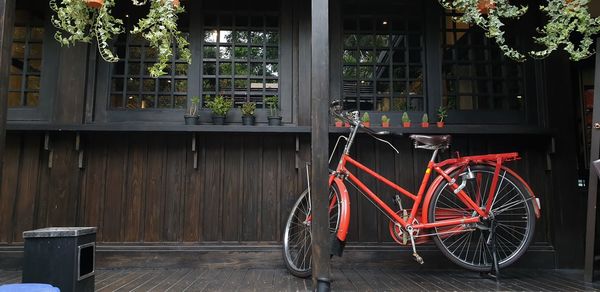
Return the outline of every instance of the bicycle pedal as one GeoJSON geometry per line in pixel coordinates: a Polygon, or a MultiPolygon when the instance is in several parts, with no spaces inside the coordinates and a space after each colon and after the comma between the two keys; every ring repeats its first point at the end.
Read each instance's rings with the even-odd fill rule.
{"type": "Polygon", "coordinates": [[[420,264],[424,264],[424,262],[423,258],[416,253],[413,253],[413,256],[416,262],[420,264]]]}

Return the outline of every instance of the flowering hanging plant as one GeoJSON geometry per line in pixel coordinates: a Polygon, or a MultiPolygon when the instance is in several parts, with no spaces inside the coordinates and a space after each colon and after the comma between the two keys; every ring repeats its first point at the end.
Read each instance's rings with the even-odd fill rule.
{"type": "MultiPolygon", "coordinates": [[[[156,63],[149,68],[150,75],[154,77],[158,77],[166,74],[165,69],[173,57],[173,43],[176,42],[179,52],[180,58],[191,64],[191,53],[188,47],[189,43],[179,30],[177,24],[178,14],[184,12],[184,9],[179,5],[177,0],[150,0],[150,10],[146,17],[139,20],[138,25],[134,27],[132,33],[141,34],[149,43],[151,47],[156,49],[158,54],[158,59],[156,63]]],[[[133,0],[134,5],[144,5],[148,1],[133,0]]]]}
{"type": "Polygon", "coordinates": [[[110,40],[119,34],[123,32],[122,24],[122,20],[116,18],[111,15],[111,10],[115,4],[114,0],[105,0],[103,5],[97,9],[89,7],[84,0],[62,0],[62,5],[58,6],[55,0],[49,0],[50,7],[57,13],[51,17],[52,24],[58,29],[54,36],[61,45],[68,46],[74,45],[78,42],[83,42],[90,43],[95,37],[101,57],[108,62],[116,62],[120,59],[114,54],[109,44],[110,40]]]}
{"type": "Polygon", "coordinates": [[[495,40],[499,47],[507,57],[519,61],[525,61],[525,55],[507,45],[502,28],[504,24],[501,19],[517,19],[527,12],[528,7],[511,5],[508,0],[439,0],[440,4],[446,9],[453,10],[463,14],[454,18],[454,21],[459,21],[465,23],[479,26],[484,30],[487,37],[495,40]]]}
{"type": "Polygon", "coordinates": [[[541,11],[545,12],[550,19],[543,27],[538,29],[542,36],[533,39],[546,48],[539,51],[531,51],[529,54],[535,58],[545,58],[558,48],[560,45],[564,45],[564,50],[569,53],[571,60],[577,61],[591,56],[595,52],[591,49],[593,42],[592,36],[600,32],[600,17],[596,18],[591,17],[588,8],[589,0],[549,0],[548,5],[540,7],[541,11]],[[577,47],[570,39],[574,32],[578,32],[582,37],[577,47]]]}

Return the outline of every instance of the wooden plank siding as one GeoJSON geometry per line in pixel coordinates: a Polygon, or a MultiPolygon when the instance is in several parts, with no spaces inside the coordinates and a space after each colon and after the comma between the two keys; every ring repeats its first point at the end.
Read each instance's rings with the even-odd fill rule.
{"type": "MultiPolygon", "coordinates": [[[[198,170],[193,168],[191,134],[108,134],[104,133],[82,134],[85,168],[79,169],[77,163],[78,152],[74,148],[74,133],[57,133],[52,135],[53,165],[48,169],[49,152],[43,149],[43,133],[9,133],[0,200],[0,244],[22,243],[21,233],[26,230],[51,226],[89,225],[98,227],[98,243],[191,243],[224,242],[236,243],[253,242],[275,243],[281,241],[281,232],[289,211],[297,196],[306,185],[303,164],[309,146],[307,138],[300,136],[300,169],[296,169],[296,136],[291,134],[245,135],[198,134],[197,147],[199,154],[198,170]]],[[[506,142],[506,136],[480,136],[456,135],[453,150],[460,150],[462,155],[499,151],[519,151],[524,159],[509,164],[529,181],[542,203],[542,219],[538,221],[535,240],[539,243],[550,242],[551,211],[556,185],[562,183],[551,181],[552,171],[546,170],[546,138],[524,136],[517,141],[506,142]]],[[[430,153],[424,150],[414,150],[407,137],[394,137],[393,142],[401,152],[396,156],[388,146],[361,135],[354,151],[360,161],[415,192],[430,153]]],[[[350,241],[365,243],[390,242],[386,218],[380,215],[370,203],[352,191],[350,241]]],[[[389,188],[362,175],[359,175],[391,205],[393,193],[389,188]]]]}

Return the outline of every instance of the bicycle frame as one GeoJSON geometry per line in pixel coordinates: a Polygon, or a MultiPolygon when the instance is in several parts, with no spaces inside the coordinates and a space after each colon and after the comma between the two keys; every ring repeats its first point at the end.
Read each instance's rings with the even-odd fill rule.
{"type": "MultiPolygon", "coordinates": [[[[513,172],[502,165],[504,161],[508,161],[520,159],[518,153],[505,153],[451,158],[438,163],[434,163],[439,150],[435,149],[428,164],[417,194],[412,193],[377,173],[354,159],[348,154],[357,132],[359,125],[352,128],[345,147],[335,172],[330,175],[329,185],[336,184],[342,193],[341,203],[344,209],[341,217],[337,237],[344,242],[346,236],[350,218],[348,195],[343,182],[345,180],[349,181],[355,186],[390,219],[399,224],[404,228],[410,227],[414,229],[425,229],[462,224],[473,224],[489,217],[498,184],[501,170],[507,171],[514,175],[529,189],[525,181],[513,172]],[[467,218],[458,218],[441,220],[433,223],[428,222],[428,206],[434,190],[444,180],[448,182],[449,186],[466,208],[473,211],[474,216],[467,218]],[[477,203],[473,201],[457,183],[456,178],[449,175],[458,169],[458,173],[467,168],[471,163],[489,164],[495,167],[492,183],[485,204],[485,208],[480,207],[482,202],[478,200],[483,196],[478,194],[477,203]],[[408,198],[414,201],[408,219],[404,219],[382,200],[347,168],[347,163],[354,166],[408,198]],[[431,185],[426,196],[425,193],[433,170],[440,176],[431,185]],[[420,222],[416,224],[412,224],[417,216],[419,208],[423,210],[420,222]]],[[[539,207],[534,204],[536,217],[539,217],[539,207]]]]}

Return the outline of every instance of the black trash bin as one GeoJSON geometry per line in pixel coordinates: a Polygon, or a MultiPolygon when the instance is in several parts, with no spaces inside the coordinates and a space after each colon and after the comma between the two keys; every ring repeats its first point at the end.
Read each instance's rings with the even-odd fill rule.
{"type": "Polygon", "coordinates": [[[22,279],[22,283],[47,283],[57,287],[62,291],[94,291],[95,269],[95,249],[96,227],[53,227],[23,232],[25,247],[24,261],[22,279]]]}

